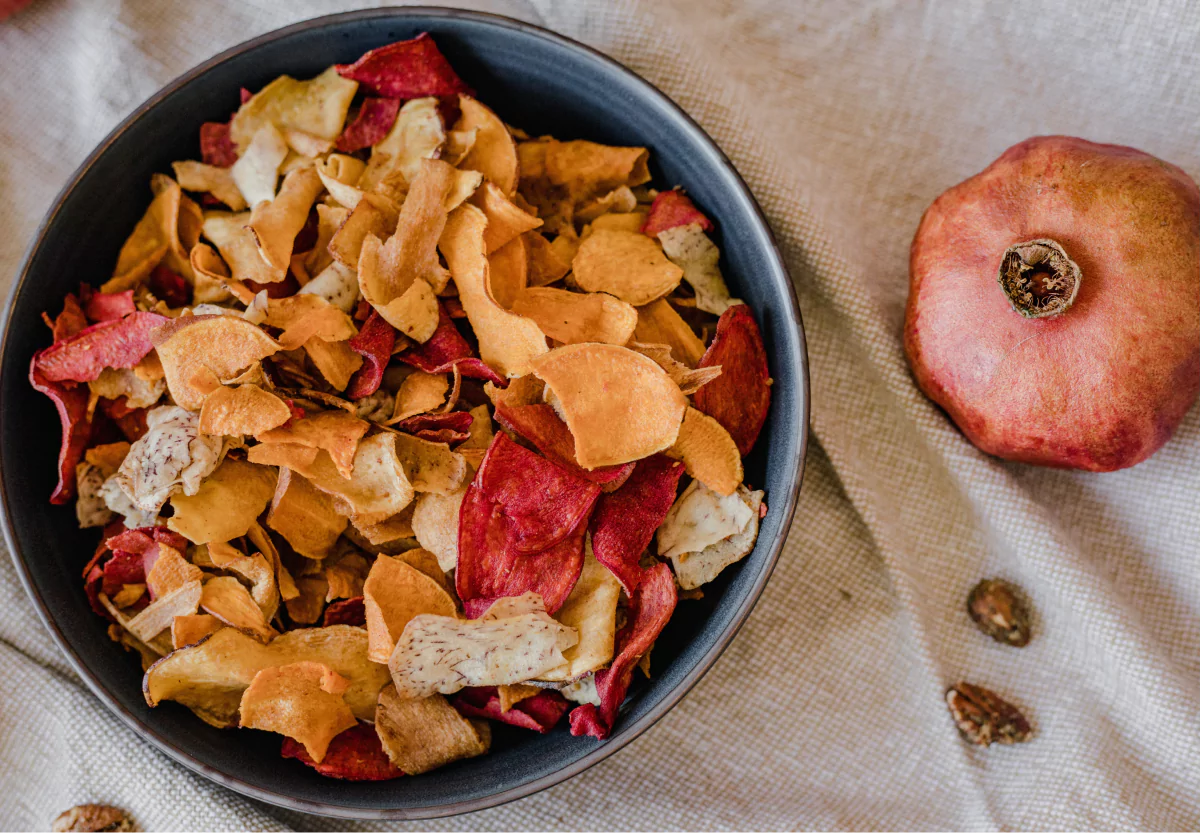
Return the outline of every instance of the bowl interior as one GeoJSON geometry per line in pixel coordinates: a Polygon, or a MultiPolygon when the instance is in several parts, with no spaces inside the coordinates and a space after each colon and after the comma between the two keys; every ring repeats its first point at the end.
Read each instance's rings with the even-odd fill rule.
{"type": "Polygon", "coordinates": [[[627,742],[657,719],[703,673],[746,615],[772,566],[792,514],[804,451],[807,389],[799,317],[790,283],[753,201],[737,176],[700,130],[649,85],[597,54],[523,24],[470,13],[386,10],[337,16],[298,25],[237,48],[171,85],[115,132],[85,166],[47,219],[10,302],[0,381],[4,404],[0,417],[3,498],[10,544],[26,583],[63,648],[92,686],[123,718],[176,759],[240,791],[295,808],[340,815],[426,817],[481,808],[531,792],[579,771],[627,742]],[[84,280],[96,285],[108,277],[121,244],[149,203],[149,176],[180,159],[199,158],[197,131],[202,121],[225,121],[238,106],[238,88],[258,89],[281,73],[309,78],[331,64],[352,61],[368,49],[430,31],[455,68],[506,121],[531,133],[650,147],[655,185],[681,184],[717,223],[724,270],[733,292],[751,305],[763,329],[774,383],[773,406],[758,446],[746,462],[747,482],[766,489],[769,511],[752,555],[705,588],[704,600],[683,602],[653,650],[654,680],[637,678],[618,728],[607,744],[569,736],[565,726],[545,737],[497,724],[492,754],[445,768],[432,776],[377,783],[331,782],[296,762],[280,760],[280,737],[262,732],[224,732],[208,726],[172,702],[151,711],[142,700],[138,661],[111,641],[83,595],[80,572],[95,547],[97,532],[77,530],[72,508],[47,503],[54,481],[60,428],[50,401],[29,387],[26,378],[32,353],[50,341],[39,314],[59,311],[63,296],[84,280]]]}

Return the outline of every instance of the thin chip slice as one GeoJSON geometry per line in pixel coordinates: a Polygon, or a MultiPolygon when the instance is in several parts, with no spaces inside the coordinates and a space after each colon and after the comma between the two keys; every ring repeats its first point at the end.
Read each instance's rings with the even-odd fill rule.
{"type": "Polygon", "coordinates": [[[731,435],[743,457],[753,448],[765,421],[770,403],[771,383],[765,348],[759,328],[749,307],[741,303],[728,309],[719,319],[714,340],[699,363],[700,367],[722,366],[722,375],[699,390],[694,398],[695,407],[718,421],[731,435]]]}
{"type": "Polygon", "coordinates": [[[676,553],[671,556],[677,582],[683,590],[692,590],[713,580],[728,566],[742,559],[753,550],[758,533],[759,511],[762,504],[763,491],[752,492],[740,486],[736,495],[751,509],[751,515],[745,526],[739,531],[698,551],[676,553]]]}
{"type": "Polygon", "coordinates": [[[328,384],[337,391],[347,388],[355,373],[363,366],[363,358],[345,341],[325,341],[319,338],[314,338],[305,343],[304,348],[306,354],[328,384]]]}
{"type": "Polygon", "coordinates": [[[332,739],[340,733],[357,725],[357,721],[342,697],[348,686],[347,681],[326,665],[309,661],[303,661],[259,671],[243,694],[240,703],[240,725],[244,728],[253,728],[277,732],[300,742],[314,762],[322,762],[332,739]]]}
{"type": "MultiPolygon", "coordinates": [[[[318,411],[282,426],[255,436],[261,444],[295,444],[324,450],[328,453],[337,471],[342,477],[350,480],[355,462],[355,456],[361,440],[370,427],[368,423],[342,410],[318,411]]],[[[304,471],[309,467],[296,466],[297,470],[304,471]]]]}
{"type": "Polygon", "coordinates": [[[690,367],[696,367],[705,352],[704,344],[666,299],[659,299],[648,305],[638,308],[638,322],[635,329],[635,338],[638,342],[650,344],[660,343],[670,346],[672,358],[690,367]]]}
{"type": "Polygon", "coordinates": [[[350,153],[367,148],[381,141],[387,135],[394,123],[401,103],[397,98],[369,97],[363,100],[353,121],[346,125],[336,143],[336,148],[343,153],[350,153]]]}
{"type": "Polygon", "coordinates": [[[581,245],[572,262],[574,279],[582,289],[592,292],[600,291],[607,292],[635,306],[645,305],[668,294],[677,287],[684,273],[681,268],[668,260],[656,242],[637,232],[608,230],[593,231],[581,245]]]}
{"type": "Polygon", "coordinates": [[[697,552],[745,529],[753,514],[746,502],[736,494],[722,496],[703,485],[700,481],[693,480],[671,508],[657,532],[658,553],[661,557],[670,558],[682,553],[697,552]]]}
{"type": "Polygon", "coordinates": [[[564,187],[576,202],[611,190],[623,185],[631,187],[645,183],[650,179],[647,164],[649,153],[645,148],[608,146],[586,141],[579,140],[566,142],[552,141],[546,143],[544,162],[546,178],[553,184],[564,187]]]}
{"type": "Polygon", "coordinates": [[[487,217],[472,205],[463,205],[453,212],[447,222],[440,245],[460,294],[460,299],[480,345],[480,353],[484,361],[510,377],[524,374],[532,359],[545,353],[547,349],[544,335],[535,322],[504,310],[494,301],[488,290],[488,266],[483,237],[487,217]]]}
{"type": "Polygon", "coordinates": [[[334,260],[351,270],[357,270],[364,241],[370,236],[386,240],[396,230],[400,209],[390,198],[365,192],[329,241],[328,250],[334,260]]]}
{"type": "Polygon", "coordinates": [[[209,614],[190,614],[175,617],[172,622],[171,629],[172,648],[177,650],[186,646],[195,644],[210,634],[224,627],[223,623],[215,617],[209,614]]]}
{"type": "Polygon", "coordinates": [[[341,309],[314,293],[305,293],[282,298],[268,300],[265,324],[283,330],[278,340],[284,350],[294,350],[315,337],[325,341],[342,341],[352,338],[358,331],[349,315],[341,309]]]}
{"type": "Polygon", "coordinates": [[[264,619],[269,622],[274,616],[280,601],[274,568],[265,556],[257,552],[246,556],[230,544],[214,542],[208,545],[209,557],[215,567],[235,574],[251,583],[250,594],[252,599],[262,612],[264,619]]]}
{"type": "Polygon", "coordinates": [[[202,610],[216,617],[227,625],[249,634],[265,644],[271,641],[278,634],[268,623],[261,609],[255,602],[247,589],[234,576],[221,576],[210,578],[204,583],[202,596],[199,603],[202,610]]]}
{"type": "Polygon", "coordinates": [[[597,196],[577,206],[574,215],[575,221],[583,223],[593,223],[603,217],[620,218],[621,228],[630,228],[631,225],[636,226],[635,230],[640,229],[644,218],[631,216],[637,207],[637,198],[628,186],[623,185],[606,193],[597,196]]]}
{"type": "Polygon", "coordinates": [[[417,699],[406,699],[398,696],[393,686],[388,686],[380,694],[375,727],[383,747],[393,765],[407,774],[414,775],[423,773],[456,761],[485,754],[489,750],[491,737],[485,723],[482,729],[463,716],[440,695],[417,699]]]}
{"type": "Polygon", "coordinates": [[[574,440],[569,429],[551,405],[539,403],[511,405],[507,397],[496,404],[496,418],[504,427],[529,441],[544,455],[582,477],[601,485],[603,491],[611,491],[619,487],[628,478],[634,467],[634,463],[601,467],[590,470],[582,468],[575,460],[574,440]]]}
{"type": "Polygon", "coordinates": [[[203,579],[203,574],[200,569],[184,559],[180,552],[166,545],[160,545],[153,563],[146,574],[145,580],[152,599],[160,598],[184,585],[203,579]]]}
{"type": "Polygon", "coordinates": [[[669,447],[675,442],[687,403],[680,389],[654,361],[622,347],[598,344],[577,344],[559,348],[531,362],[531,369],[552,390],[575,441],[575,458],[585,468],[618,464],[641,459],[669,447]]]}
{"type": "Polygon", "coordinates": [[[458,165],[460,169],[478,171],[498,187],[503,194],[510,195],[515,192],[518,180],[518,159],[516,145],[508,129],[495,113],[477,100],[465,95],[459,95],[461,116],[454,128],[458,132],[476,131],[474,144],[458,165]]]}
{"type": "Polygon", "coordinates": [[[247,451],[247,461],[260,466],[274,466],[304,472],[312,469],[321,450],[296,443],[263,443],[250,447],[247,451]]]}
{"type": "Polygon", "coordinates": [[[352,475],[348,480],[335,468],[328,455],[319,455],[313,467],[307,476],[315,486],[333,497],[335,506],[342,514],[359,517],[363,523],[374,523],[396,515],[412,502],[415,492],[397,455],[396,434],[381,433],[368,437],[360,442],[354,456],[352,475]]]}
{"type": "Polygon", "coordinates": [[[360,189],[370,189],[395,173],[399,173],[407,183],[413,183],[420,173],[422,160],[438,158],[446,142],[446,135],[436,97],[425,97],[408,100],[400,110],[386,135],[374,145],[367,167],[357,184],[360,189]]]}
{"type": "Polygon", "coordinates": [[[157,636],[171,626],[175,617],[196,613],[202,594],[201,582],[197,579],[181,585],[157,599],[124,624],[126,630],[143,643],[149,643],[157,636]]]}
{"type": "Polygon", "coordinates": [[[577,633],[542,613],[531,613],[499,619],[460,620],[449,616],[419,615],[409,621],[398,641],[388,665],[398,696],[403,699],[424,698],[436,693],[451,694],[465,687],[517,683],[534,678],[562,664],[564,660],[562,651],[577,643],[577,633]]]}
{"type": "Polygon", "coordinates": [[[452,704],[463,716],[493,720],[545,734],[553,729],[567,712],[569,705],[559,692],[539,689],[529,686],[510,687],[502,686],[466,689],[452,697],[452,704]],[[507,707],[504,692],[512,688],[527,689],[531,692],[529,696],[507,707]]]}
{"type": "Polygon", "coordinates": [[[291,260],[294,241],[308,219],[313,204],[323,188],[322,180],[312,167],[293,171],[285,177],[278,194],[267,204],[260,203],[254,206],[248,226],[255,238],[261,256],[271,266],[280,270],[286,270],[291,260]]]}
{"type": "Polygon", "coordinates": [[[264,202],[270,202],[275,198],[277,181],[280,169],[288,154],[288,145],[282,133],[273,125],[268,123],[262,125],[254,134],[244,152],[231,169],[231,175],[246,204],[252,208],[264,202]]]}
{"type": "MultiPolygon", "coordinates": [[[[349,210],[343,207],[330,205],[320,202],[315,208],[317,215],[317,234],[312,248],[305,258],[304,263],[306,272],[312,277],[311,284],[334,262],[328,248],[333,236],[349,214],[349,210]]],[[[343,303],[339,293],[330,293],[328,288],[308,289],[308,283],[300,291],[318,294],[348,313],[353,311],[353,300],[343,303]]],[[[320,166],[317,169],[320,176],[322,170],[320,166]]],[[[331,159],[339,155],[331,155],[331,159]]]]}
{"type": "Polygon", "coordinates": [[[564,651],[566,664],[543,674],[540,679],[551,681],[569,681],[605,666],[613,659],[617,608],[622,586],[613,574],[588,553],[579,579],[569,598],[554,616],[561,623],[576,630],[579,636],[578,644],[564,651]]]}
{"type": "Polygon", "coordinates": [[[515,238],[489,255],[488,260],[489,269],[488,290],[493,300],[502,308],[511,309],[515,300],[527,286],[529,265],[524,236],[515,238]]]}
{"type": "Polygon", "coordinates": [[[693,223],[666,229],[657,235],[664,252],[671,261],[682,269],[684,280],[692,286],[696,294],[696,307],[703,311],[720,315],[730,307],[743,302],[731,297],[718,264],[720,253],[717,247],[704,232],[701,225],[693,223]]]}
{"type": "Polygon", "coordinates": [[[439,567],[445,572],[453,570],[457,564],[458,552],[459,510],[466,492],[466,487],[446,495],[431,493],[422,493],[417,498],[412,520],[413,531],[421,546],[436,555],[439,567]]]}
{"type": "Polygon", "coordinates": [[[432,442],[413,436],[397,433],[394,438],[396,453],[403,467],[407,478],[416,492],[431,492],[448,495],[460,489],[468,479],[468,468],[465,460],[443,443],[432,442]]]}
{"type": "Polygon", "coordinates": [[[415,38],[390,44],[367,52],[353,64],[333,67],[344,77],[353,80],[379,95],[402,99],[409,99],[425,96],[450,96],[471,90],[455,73],[428,33],[422,33],[415,38]]]}
{"type": "Polygon", "coordinates": [[[738,447],[725,429],[716,420],[690,406],[686,411],[676,442],[664,452],[668,456],[682,461],[688,474],[722,496],[731,495],[743,480],[743,466],[738,447]]]}
{"type": "Polygon", "coordinates": [[[334,546],[347,525],[347,518],[338,512],[330,496],[314,486],[304,477],[287,468],[281,468],[266,524],[281,535],[300,555],[314,559],[326,558],[333,553],[334,546]]]}
{"type": "Polygon", "coordinates": [[[230,122],[230,136],[240,153],[245,153],[248,146],[261,127],[270,124],[282,129],[290,128],[332,142],[339,136],[358,85],[353,81],[341,77],[334,67],[330,67],[316,77],[307,81],[299,81],[286,75],[278,77],[245,102],[230,122]]]}
{"type": "Polygon", "coordinates": [[[397,392],[393,415],[388,424],[394,424],[413,416],[435,410],[444,403],[449,386],[449,382],[444,374],[429,374],[422,371],[416,371],[405,378],[397,392]]]}
{"type": "Polygon", "coordinates": [[[186,190],[210,194],[234,211],[246,210],[247,205],[228,167],[220,167],[190,160],[172,162],[172,167],[179,185],[186,190]]]}
{"type": "Polygon", "coordinates": [[[151,180],[151,187],[154,197],[149,207],[121,248],[112,277],[101,286],[101,292],[112,293],[134,288],[143,282],[160,261],[176,272],[190,277],[191,271],[187,261],[191,246],[195,245],[199,233],[200,211],[194,202],[183,196],[179,186],[172,178],[156,173],[151,180]]]}
{"type": "Polygon", "coordinates": [[[604,292],[578,293],[547,287],[526,289],[519,294],[511,306],[512,311],[535,321],[546,335],[565,344],[596,342],[620,345],[626,344],[633,334],[638,320],[638,313],[634,307],[604,292]]]}
{"type": "Polygon", "coordinates": [[[530,232],[524,235],[528,259],[527,282],[528,287],[538,287],[547,286],[561,280],[571,269],[571,259],[561,258],[548,240],[541,233],[530,232]]]}
{"type": "Polygon", "coordinates": [[[177,404],[190,410],[199,410],[203,405],[206,393],[192,382],[198,370],[207,369],[218,380],[232,378],[255,362],[272,355],[279,350],[279,344],[255,325],[236,317],[224,315],[182,317],[159,328],[153,335],[169,391],[177,404]]]}
{"type": "Polygon", "coordinates": [[[234,436],[259,434],[284,424],[291,416],[291,411],[282,399],[256,385],[240,385],[235,387],[220,387],[206,397],[200,412],[200,431],[205,434],[234,436]]]}
{"type": "MultiPolygon", "coordinates": [[[[208,212],[203,217],[203,236],[214,244],[220,252],[224,264],[217,264],[211,257],[207,257],[207,273],[213,281],[223,280],[224,265],[228,264],[228,277],[240,284],[271,284],[285,280],[286,272],[270,265],[261,257],[253,234],[246,226],[250,219],[250,213],[208,212]]],[[[245,303],[255,293],[248,289],[235,289],[236,283],[229,286],[245,303]]]]}
{"type": "Polygon", "coordinates": [[[456,605],[454,600],[439,583],[404,561],[380,554],[376,560],[363,586],[364,604],[369,641],[368,655],[374,662],[387,663],[399,638],[409,621],[421,614],[456,617],[456,605]]]}
{"type": "Polygon", "coordinates": [[[270,501],[276,485],[276,472],[269,468],[227,457],[200,485],[194,495],[177,494],[170,499],[173,512],[167,526],[197,544],[228,541],[244,535],[270,501]]]}
{"type": "Polygon", "coordinates": [[[340,263],[330,260],[307,284],[298,291],[297,297],[310,294],[318,297],[347,314],[353,310],[359,295],[356,271],[340,263]]]}
{"type": "Polygon", "coordinates": [[[625,346],[653,360],[678,384],[685,395],[693,395],[702,387],[722,375],[722,367],[716,366],[692,369],[672,357],[670,346],[665,344],[646,344],[639,342],[630,342],[625,346]]]}
{"type": "Polygon", "coordinates": [[[484,212],[488,222],[484,235],[486,253],[491,254],[519,236],[543,225],[541,220],[525,211],[508,198],[505,191],[490,179],[482,184],[472,199],[473,203],[484,212]]]}
{"type": "Polygon", "coordinates": [[[714,228],[713,224],[680,189],[660,191],[652,202],[646,221],[641,230],[646,235],[654,237],[669,229],[696,224],[702,232],[711,232],[714,228]]]}
{"type": "Polygon", "coordinates": [[[132,368],[139,364],[153,349],[153,333],[170,319],[150,312],[136,312],[123,318],[105,321],[88,327],[41,350],[35,355],[32,364],[38,375],[48,382],[88,382],[98,380],[106,368],[132,368]]]}
{"type": "Polygon", "coordinates": [[[445,373],[457,369],[463,377],[485,380],[503,387],[506,381],[490,367],[474,355],[470,346],[458,331],[445,307],[440,312],[439,323],[434,335],[425,343],[411,346],[398,354],[397,358],[428,373],[445,373]]]}
{"type": "Polygon", "coordinates": [[[391,762],[384,751],[374,725],[366,722],[358,722],[355,726],[342,732],[332,739],[321,762],[316,762],[308,754],[304,746],[291,738],[284,738],[281,749],[281,757],[297,759],[323,776],[348,781],[378,781],[395,779],[405,774],[391,762]]]}

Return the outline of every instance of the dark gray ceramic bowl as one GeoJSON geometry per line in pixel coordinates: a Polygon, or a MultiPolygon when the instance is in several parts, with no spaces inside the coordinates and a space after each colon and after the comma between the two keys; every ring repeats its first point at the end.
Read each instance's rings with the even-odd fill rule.
{"type": "Polygon", "coordinates": [[[804,342],[795,292],[761,210],[725,156],[690,118],[651,85],[598,52],[537,27],[496,16],[440,9],[385,9],[330,16],[285,28],[229,50],[170,84],[124,121],[81,166],[56,201],[37,233],[7,305],[0,371],[0,470],[5,537],[19,573],[48,628],[77,671],[101,700],[136,732],[180,763],[240,793],[293,809],[343,817],[427,818],[477,810],[531,794],[583,771],[632,741],[677,703],[717,659],[754,606],[775,564],[795,509],[807,440],[808,384],[804,342]],[[197,132],[202,121],[224,121],[237,106],[239,87],[258,88],[282,73],[309,78],[331,64],[352,61],[371,48],[417,35],[428,30],[455,68],[506,121],[535,134],[650,147],[655,184],[682,184],[717,225],[724,270],[734,293],[749,302],[763,330],[774,384],[772,408],[758,445],[746,462],[747,481],[766,490],[769,509],[753,554],[706,587],[703,601],[683,602],[654,648],[655,679],[636,682],[614,735],[606,742],[571,737],[565,726],[546,736],[497,725],[492,753],[424,776],[379,783],[348,783],[325,779],[296,762],[280,759],[278,735],[216,730],[172,702],[151,711],[142,699],[138,661],[107,638],[104,623],[88,609],[79,573],[97,543],[97,532],[77,530],[72,508],[50,506],[59,442],[58,420],[48,399],[30,389],[26,377],[32,353],[50,341],[40,312],[60,309],[63,296],[84,279],[97,285],[108,276],[120,246],[149,202],[149,176],[177,159],[198,158],[197,132]]]}

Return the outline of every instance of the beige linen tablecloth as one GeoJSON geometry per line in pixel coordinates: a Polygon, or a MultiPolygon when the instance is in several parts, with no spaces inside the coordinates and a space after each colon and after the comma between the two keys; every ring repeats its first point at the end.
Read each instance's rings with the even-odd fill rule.
{"type": "MultiPolygon", "coordinates": [[[[975,451],[913,387],[899,346],[909,241],[922,211],[934,197],[1028,135],[1059,132],[1138,146],[1198,174],[1198,8],[1195,0],[1096,3],[725,0],[565,3],[512,0],[484,6],[545,24],[606,51],[661,87],[701,123],[731,157],[762,203],[782,243],[801,297],[812,366],[813,443],[795,525],[770,585],[738,639],[690,696],[635,744],[571,782],[493,811],[415,826],[440,829],[529,828],[1198,828],[1198,419],[1195,407],[1166,449],[1133,470],[1099,476],[1002,464],[975,451]],[[1026,746],[982,750],[962,744],[945,711],[942,691],[963,677],[997,689],[1028,711],[1037,733],[1026,746]],[[966,592],[981,576],[1005,575],[1026,587],[1039,613],[1035,640],[1019,652],[977,634],[963,612],[966,592]]],[[[357,5],[346,2],[37,0],[0,27],[0,273],[7,284],[39,219],[74,167],[117,122],[161,85],[221,49],[284,24],[357,5]]],[[[0,560],[0,828],[38,829],[71,804],[100,800],[129,809],[145,829],[339,828],[340,822],[288,813],[239,798],[173,764],[110,716],[78,681],[39,624],[6,557],[0,560]]]]}

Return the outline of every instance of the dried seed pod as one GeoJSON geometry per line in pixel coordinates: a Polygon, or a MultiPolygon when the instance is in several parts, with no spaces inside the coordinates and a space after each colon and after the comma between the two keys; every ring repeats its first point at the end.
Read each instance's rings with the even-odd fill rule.
{"type": "Polygon", "coordinates": [[[124,811],[113,806],[98,804],[86,804],[73,807],[59,815],[53,823],[52,830],[56,833],[64,833],[70,831],[110,832],[133,831],[138,830],[130,816],[124,811]]]}
{"type": "Polygon", "coordinates": [[[953,718],[964,739],[975,745],[987,746],[993,743],[1010,744],[1025,742],[1031,737],[1031,728],[1025,717],[1012,705],[990,690],[968,683],[962,682],[947,691],[946,696],[947,704],[953,718]]]}
{"type": "Polygon", "coordinates": [[[981,631],[995,640],[1016,647],[1022,647],[1029,643],[1031,636],[1029,609],[1022,594],[1013,584],[997,579],[985,579],[978,583],[970,593],[967,604],[969,614],[981,631]]]}

